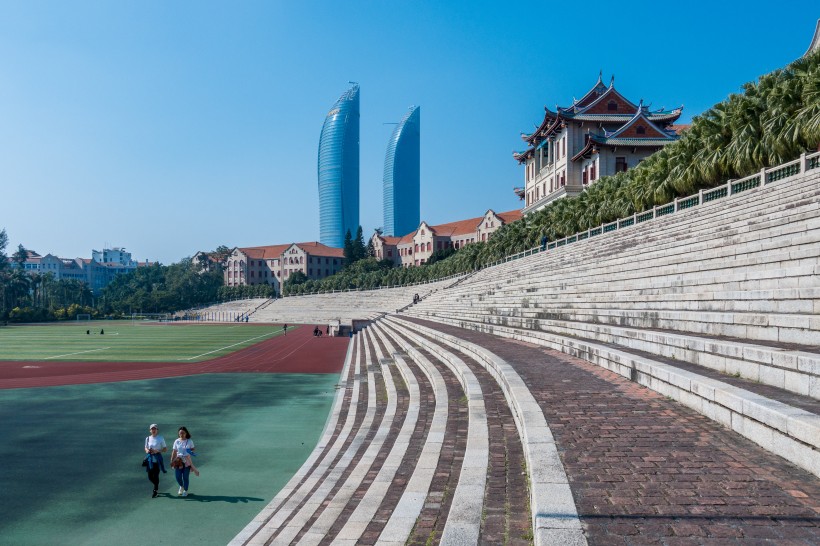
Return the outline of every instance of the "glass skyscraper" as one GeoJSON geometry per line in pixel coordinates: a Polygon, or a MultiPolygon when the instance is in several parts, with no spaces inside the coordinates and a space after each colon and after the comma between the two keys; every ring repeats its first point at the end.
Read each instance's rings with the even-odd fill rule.
{"type": "Polygon", "coordinates": [[[402,236],[417,229],[420,221],[420,108],[413,106],[396,127],[391,136],[385,157],[383,181],[383,207],[384,217],[383,234],[390,236],[402,236]]]}
{"type": "Polygon", "coordinates": [[[321,133],[318,154],[318,180],[320,215],[320,242],[325,245],[338,248],[343,247],[345,235],[348,230],[355,236],[359,223],[359,134],[360,116],[358,83],[354,85],[342,95],[327,114],[321,133]]]}

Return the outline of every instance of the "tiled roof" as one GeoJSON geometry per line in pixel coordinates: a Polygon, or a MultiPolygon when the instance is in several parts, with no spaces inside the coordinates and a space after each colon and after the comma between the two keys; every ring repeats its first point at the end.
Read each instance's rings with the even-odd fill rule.
{"type": "Polygon", "coordinates": [[[608,138],[603,140],[602,144],[606,144],[612,146],[648,146],[652,147],[663,146],[672,142],[668,139],[657,139],[635,138],[608,138]]]}
{"type": "Polygon", "coordinates": [[[477,227],[484,218],[482,215],[481,217],[472,218],[438,225],[431,225],[430,228],[437,236],[450,236],[470,234],[476,231],[477,227]]]}
{"type": "Polygon", "coordinates": [[[318,256],[335,257],[344,258],[344,250],[340,248],[330,247],[318,242],[304,242],[295,244],[311,255],[318,256]]]}
{"type": "Polygon", "coordinates": [[[678,135],[682,135],[685,131],[689,129],[691,126],[690,124],[674,124],[668,126],[667,129],[673,131],[678,135]]]}
{"type": "Polygon", "coordinates": [[[521,209],[518,209],[506,212],[498,213],[496,214],[506,223],[510,223],[518,220],[522,218],[523,214],[521,209]]]}
{"type": "Polygon", "coordinates": [[[381,238],[384,243],[384,244],[393,246],[399,243],[399,242],[402,238],[401,237],[389,236],[383,236],[379,237],[381,238]]]}
{"type": "MultiPolygon", "coordinates": [[[[634,115],[634,113],[606,114],[601,113],[593,114],[580,113],[571,117],[572,119],[580,121],[587,121],[610,122],[614,123],[619,122],[628,122],[634,115]]],[[[682,114],[682,109],[680,108],[670,111],[665,111],[649,112],[646,117],[650,120],[655,121],[664,121],[677,119],[682,114]]]]}
{"type": "Polygon", "coordinates": [[[283,245],[275,245],[256,247],[243,247],[237,249],[245,254],[248,258],[259,259],[272,259],[279,258],[285,250],[291,246],[290,244],[285,244],[283,245]]]}
{"type": "Polygon", "coordinates": [[[330,247],[315,241],[313,242],[307,242],[255,247],[242,247],[237,249],[245,254],[248,258],[257,259],[268,260],[280,258],[284,252],[292,246],[295,245],[311,255],[316,256],[333,257],[344,258],[344,254],[343,249],[330,247]]]}

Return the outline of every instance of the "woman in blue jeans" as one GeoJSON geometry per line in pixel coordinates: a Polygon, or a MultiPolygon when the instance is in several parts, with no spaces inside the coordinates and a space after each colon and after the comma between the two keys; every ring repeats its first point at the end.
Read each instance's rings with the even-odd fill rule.
{"type": "Polygon", "coordinates": [[[191,461],[191,457],[194,453],[195,447],[190,434],[186,427],[183,426],[178,429],[178,437],[174,442],[171,458],[172,466],[175,470],[176,479],[179,485],[178,495],[185,497],[188,495],[189,482],[189,476],[192,469],[196,475],[200,475],[198,471],[191,461]]]}

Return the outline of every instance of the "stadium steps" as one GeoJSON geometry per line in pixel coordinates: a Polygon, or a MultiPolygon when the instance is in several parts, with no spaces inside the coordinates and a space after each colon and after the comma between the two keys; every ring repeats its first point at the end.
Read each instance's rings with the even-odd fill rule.
{"type": "MultiPolygon", "coordinates": [[[[404,320],[413,331],[423,332],[440,344],[446,339],[463,347],[476,346],[503,357],[524,382],[521,389],[510,389],[514,400],[533,395],[538,406],[524,415],[545,418],[555,433],[556,445],[567,476],[585,536],[592,543],[719,543],[724,539],[752,541],[756,538],[770,538],[779,543],[787,543],[789,539],[814,544],[819,535],[814,500],[820,492],[820,480],[780,458],[778,450],[770,453],[693,411],[606,370],[517,339],[506,340],[501,337],[467,331],[440,323],[424,322],[399,316],[387,320],[404,320]],[[808,503],[801,506],[793,502],[798,496],[808,503]],[[763,525],[770,535],[757,534],[763,525]]],[[[537,527],[536,544],[568,543],[570,538],[539,538],[544,529],[537,527]]],[[[532,496],[551,490],[550,483],[533,487],[532,496]]],[[[556,513],[554,508],[546,506],[532,515],[556,513]]],[[[523,437],[540,439],[548,436],[542,433],[523,437]]],[[[545,496],[546,502],[555,499],[555,493],[545,496]]]]}
{"type": "MultiPolygon", "coordinates": [[[[551,319],[581,321],[656,329],[672,329],[713,336],[724,336],[812,345],[820,344],[818,317],[820,288],[820,258],[820,221],[816,196],[807,212],[792,214],[789,220],[797,231],[773,237],[770,230],[757,230],[744,236],[745,241],[733,242],[719,237],[720,230],[713,230],[716,239],[708,243],[711,248],[728,244],[729,250],[707,251],[694,247],[681,238],[665,255],[655,256],[652,245],[642,243],[644,235],[624,229],[625,246],[636,249],[625,257],[587,253],[580,257],[569,254],[570,246],[536,256],[531,260],[519,260],[483,271],[460,291],[439,293],[413,308],[412,313],[434,306],[437,301],[458,302],[471,306],[496,307],[498,316],[516,315],[551,319]]],[[[591,250],[592,241],[573,244],[571,250],[591,250]]]]}
{"type": "Polygon", "coordinates": [[[535,343],[587,359],[675,398],[820,476],[820,419],[817,404],[820,392],[820,169],[664,218],[485,269],[453,289],[437,293],[404,314],[535,343]]]}
{"type": "Polygon", "coordinates": [[[375,405],[376,389],[372,369],[367,369],[360,335],[355,336],[348,349],[341,377],[347,378],[340,384],[328,422],[318,444],[306,461],[294,476],[266,507],[231,541],[232,545],[263,543],[267,542],[289,514],[303,501],[329,471],[351,442],[365,417],[365,412],[375,405]]]}
{"type": "Polygon", "coordinates": [[[295,296],[281,298],[260,309],[250,317],[250,322],[301,324],[323,324],[337,320],[344,324],[350,324],[352,320],[375,320],[386,313],[391,313],[411,302],[415,293],[425,297],[437,292],[454,282],[452,278],[418,285],[357,291],[352,291],[295,296]]]}

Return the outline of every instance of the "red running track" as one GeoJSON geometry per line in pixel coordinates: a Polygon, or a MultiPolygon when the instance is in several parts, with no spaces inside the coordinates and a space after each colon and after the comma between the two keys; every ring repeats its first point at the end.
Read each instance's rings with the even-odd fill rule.
{"type": "Polygon", "coordinates": [[[211,373],[338,373],[342,369],[349,339],[336,337],[313,337],[311,328],[301,327],[289,331],[287,336],[277,336],[236,352],[210,360],[197,362],[174,361],[170,362],[90,362],[68,361],[0,361],[0,389],[25,388],[138,380],[184,376],[211,373]]]}

